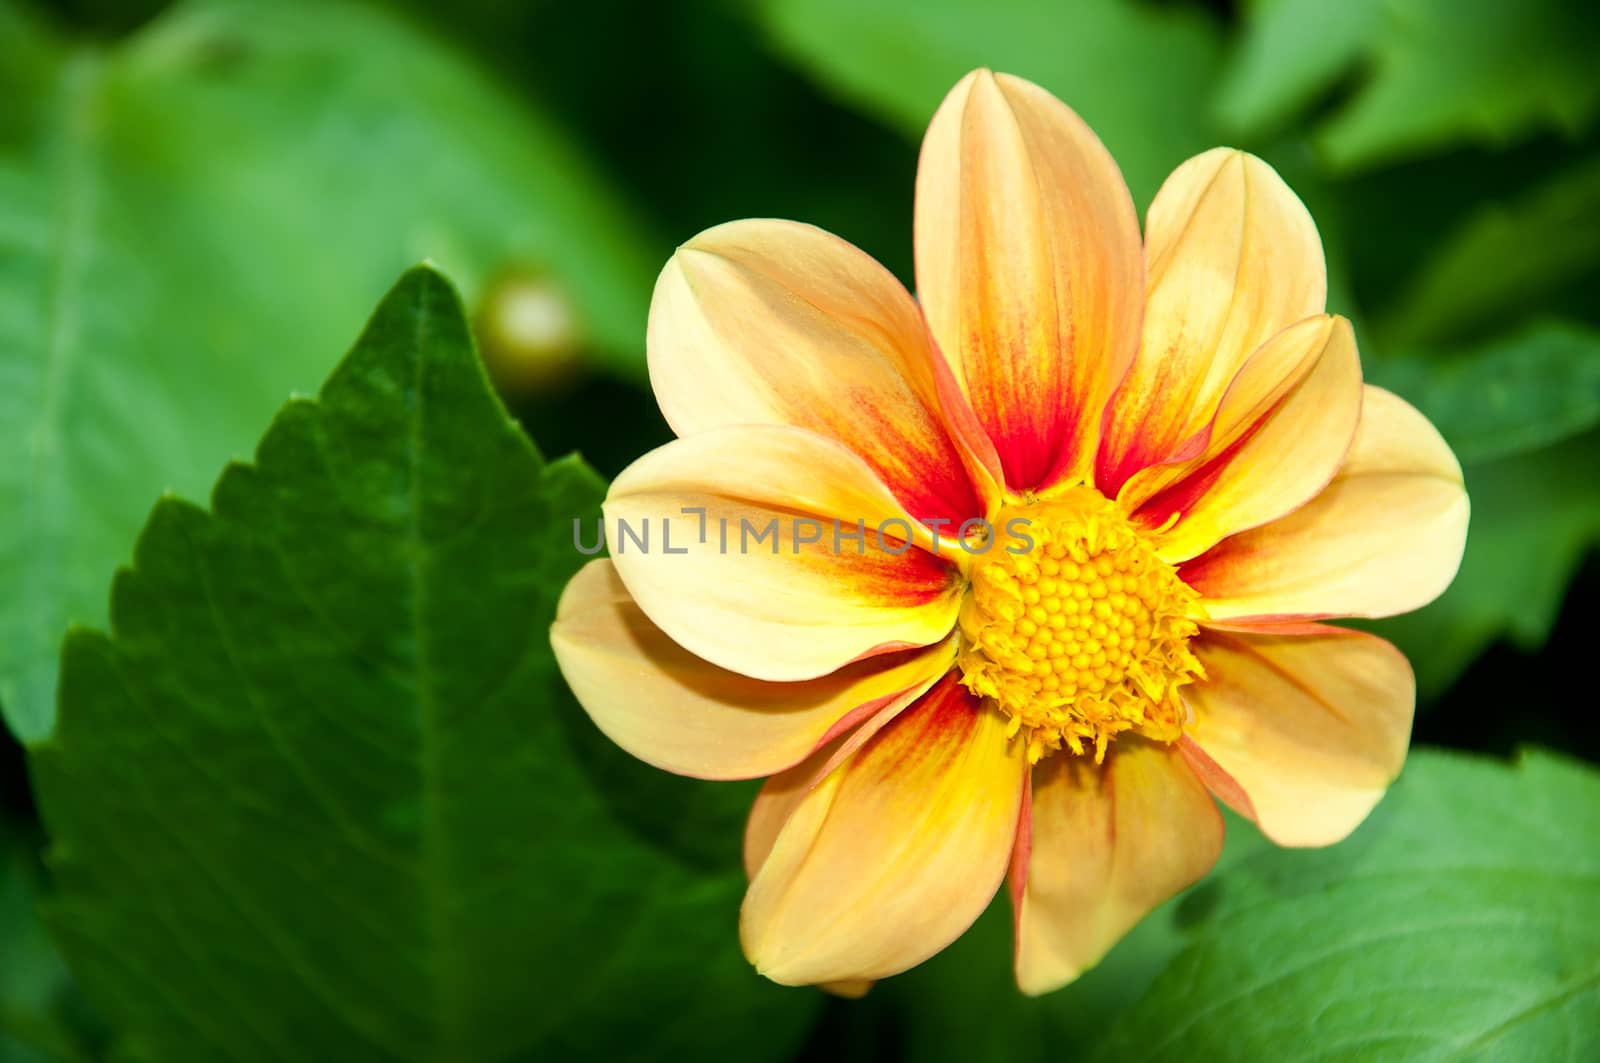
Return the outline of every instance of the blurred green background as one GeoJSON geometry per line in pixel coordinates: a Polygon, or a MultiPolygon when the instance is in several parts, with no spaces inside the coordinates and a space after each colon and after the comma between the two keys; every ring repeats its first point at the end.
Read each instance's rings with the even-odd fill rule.
{"type": "MultiPolygon", "coordinates": [[[[1080,0],[1068,2],[917,0],[389,4],[0,0],[0,599],[0,901],[0,1061],[193,1058],[664,1059],[1393,1058],[1600,1059],[1600,789],[1589,609],[1600,603],[1600,17],[1579,0],[1080,0]],[[583,770],[530,778],[525,823],[540,878],[511,912],[544,946],[493,961],[509,981],[495,1037],[321,1041],[328,1028],[383,1029],[396,999],[376,943],[369,980],[308,1010],[269,968],[286,961],[199,926],[96,940],[94,906],[55,879],[23,749],[47,742],[57,713],[59,643],[70,624],[106,628],[111,580],[164,491],[201,503],[229,459],[246,459],[288,396],[315,393],[402,269],[430,258],[458,285],[500,393],[544,455],[580,452],[605,479],[669,436],[643,378],[643,333],[652,280],[676,244],[716,222],[757,215],[807,220],[857,243],[911,283],[912,186],[919,136],[945,90],[980,64],[1034,79],[1081,112],[1118,158],[1141,209],[1173,166],[1215,143],[1235,144],[1269,159],[1310,206],[1328,250],[1333,309],[1354,319],[1367,378],[1400,392],[1434,419],[1464,462],[1474,519],[1459,580],[1419,614],[1373,625],[1408,652],[1421,684],[1413,766],[1367,828],[1328,854],[1266,852],[1250,826],[1234,823],[1223,874],[1154,916],[1077,986],[1035,1002],[1011,988],[1004,901],[948,953],[854,1003],[764,985],[737,956],[738,832],[753,787],[667,780],[609,747],[547,678],[545,757],[583,770]],[[196,999],[163,965],[202,967],[209,951],[237,960],[233,1001],[196,999]],[[1429,909],[1461,918],[1360,937],[1397,913],[1429,909]],[[205,1014],[212,1040],[184,1042],[154,1016],[205,1014]],[[1363,892],[1388,875],[1399,892],[1363,892]]],[[[323,941],[313,914],[284,931],[311,984],[323,941]]],[[[58,769],[90,795],[96,776],[70,762],[58,769]]],[[[119,807],[111,784],[86,806],[119,807]]],[[[202,748],[196,762],[243,770],[202,748]]]]}

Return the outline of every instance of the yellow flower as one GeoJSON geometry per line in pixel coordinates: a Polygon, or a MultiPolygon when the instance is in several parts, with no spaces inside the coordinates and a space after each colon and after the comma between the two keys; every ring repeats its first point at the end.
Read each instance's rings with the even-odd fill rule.
{"type": "Polygon", "coordinates": [[[1009,872],[1018,984],[1030,994],[1062,986],[1094,963],[1148,911],[1205,874],[1218,856],[1224,827],[1212,794],[1284,846],[1328,845],[1348,835],[1402,768],[1415,698],[1407,660],[1383,639],[1316,620],[1390,615],[1425,605],[1454,578],[1469,512],[1457,461],[1428,421],[1398,397],[1364,383],[1349,322],[1325,313],[1325,264],[1308,212],[1269,165],[1240,151],[1214,149],[1179,166],[1151,204],[1143,234],[1115,162],[1076,114],[1032,83],[979,70],[958,83],[934,117],[921,150],[915,212],[917,301],[862,251],[811,226],[762,219],[717,226],[683,245],[661,273],[650,315],[647,350],[654,391],[677,440],[641,458],[614,482],[605,506],[612,558],[590,563],[566,589],[552,637],[562,670],[596,724],[630,753],[666,770],[714,780],[770,776],[749,817],[741,936],[747,956],[770,979],[852,992],[931,957],[973,923],[1009,872]]]}

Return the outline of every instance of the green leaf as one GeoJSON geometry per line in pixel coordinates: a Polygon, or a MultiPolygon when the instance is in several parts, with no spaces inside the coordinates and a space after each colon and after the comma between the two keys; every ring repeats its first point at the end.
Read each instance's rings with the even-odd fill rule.
{"type": "Polygon", "coordinates": [[[1459,355],[1444,357],[1375,358],[1366,362],[1367,380],[1399,393],[1417,405],[1441,431],[1461,461],[1470,464],[1546,447],[1600,426],[1600,332],[1555,322],[1537,325],[1517,335],[1459,355]]]}
{"type": "Polygon", "coordinates": [[[1426,697],[1442,693],[1489,644],[1502,635],[1524,650],[1535,651],[1545,643],[1558,616],[1567,587],[1585,556],[1600,542],[1600,492],[1595,491],[1595,470],[1600,467],[1600,435],[1592,432],[1557,446],[1464,467],[1465,479],[1472,506],[1472,518],[1461,568],[1450,588],[1438,600],[1418,612],[1365,625],[1397,643],[1407,653],[1417,674],[1419,689],[1426,697]]]}
{"type": "Polygon", "coordinates": [[[1593,76],[1592,57],[1600,43],[1600,33],[1583,5],[1560,0],[1505,3],[1500,0],[1261,0],[1246,6],[1242,39],[1216,100],[1220,120],[1237,135],[1257,138],[1284,124],[1358,71],[1355,91],[1323,126],[1317,139],[1330,161],[1340,168],[1362,168],[1455,145],[1475,143],[1496,147],[1543,129],[1574,133],[1588,126],[1600,105],[1600,80],[1593,76]]]}
{"type": "Polygon", "coordinates": [[[1146,204],[1166,175],[1186,158],[1214,145],[1205,98],[1220,63],[1220,37],[1215,23],[1194,9],[1120,3],[1116,0],[1079,0],[1071,6],[1035,0],[1005,0],[977,5],[960,0],[894,0],[868,4],[850,0],[759,0],[758,9],[780,50],[827,85],[915,137],[921,136],[943,96],[969,71],[982,65],[1030,79],[1056,94],[1089,122],[1115,156],[1138,202],[1146,204]]]}
{"type": "MultiPolygon", "coordinates": [[[[39,16],[30,7],[7,0],[0,0],[0,54],[7,58],[0,66],[0,97],[10,101],[24,99],[40,81],[50,77],[53,65],[59,61],[58,44],[39,16]]],[[[15,123],[23,116],[15,105],[0,109],[0,139],[15,134],[15,123]]]]}
{"type": "Polygon", "coordinates": [[[807,1024],[817,995],[785,991],[759,978],[737,952],[739,818],[749,790],[680,780],[633,761],[602,738],[567,695],[547,640],[559,592],[584,559],[573,546],[573,520],[594,520],[603,485],[579,460],[544,463],[489,390],[455,295],[437,273],[418,268],[396,286],[317,400],[294,400],[277,416],[250,465],[231,465],[215,488],[210,512],[168,496],[157,505],[113,594],[111,634],[76,629],[64,649],[61,719],[55,736],[32,753],[57,890],[52,927],[84,989],[124,1034],[123,1058],[157,1060],[513,1060],[555,1058],[783,1057],[807,1024]]]}
{"type": "Polygon", "coordinates": [[[1386,0],[1386,20],[1367,57],[1372,73],[1354,98],[1324,127],[1318,141],[1334,164],[1350,169],[1466,142],[1497,147],[1541,129],[1574,134],[1588,126],[1600,105],[1600,80],[1593,75],[1593,57],[1600,46],[1600,27],[1583,5],[1564,0],[1525,0],[1519,4],[1494,0],[1386,0]]]}
{"type": "Polygon", "coordinates": [[[74,998],[70,978],[38,915],[40,877],[33,852],[4,820],[0,818],[0,1063],[70,1063],[89,1058],[83,1045],[68,1025],[67,1016],[74,998]]]}
{"type": "Polygon", "coordinates": [[[1324,0],[1257,0],[1245,6],[1241,39],[1218,92],[1217,112],[1225,127],[1245,136],[1258,136],[1288,120],[1332,86],[1369,45],[1383,26],[1387,0],[1344,0],[1335,4],[1324,0]]]}
{"type": "Polygon", "coordinates": [[[511,101],[457,57],[386,14],[343,3],[196,3],[182,4],[112,51],[58,42],[29,51],[40,71],[30,94],[8,97],[0,123],[0,421],[9,427],[0,460],[0,587],[0,701],[20,738],[48,735],[54,714],[56,659],[68,623],[104,623],[106,582],[160,490],[200,494],[224,460],[247,451],[260,425],[292,391],[313,389],[372,304],[403,268],[427,256],[464,275],[475,292],[498,268],[520,262],[548,266],[570,293],[598,350],[617,368],[641,373],[642,328],[654,264],[598,179],[549,124],[511,101]]]}
{"type": "Polygon", "coordinates": [[[1482,332],[1485,326],[1531,308],[1550,304],[1552,293],[1575,282],[1591,280],[1600,262],[1600,157],[1569,168],[1510,202],[1485,204],[1475,210],[1427,261],[1383,327],[1393,345],[1434,343],[1482,332]]]}
{"type": "Polygon", "coordinates": [[[1115,1023],[1096,1057],[1111,1060],[1334,1060],[1592,1059],[1600,1055],[1600,848],[1600,778],[1593,770],[1548,754],[1527,753],[1517,766],[1436,752],[1417,752],[1391,794],[1351,840],[1327,850],[1261,852],[1191,897],[1213,906],[1196,939],[1161,973],[1142,1000],[1115,1023]]]}

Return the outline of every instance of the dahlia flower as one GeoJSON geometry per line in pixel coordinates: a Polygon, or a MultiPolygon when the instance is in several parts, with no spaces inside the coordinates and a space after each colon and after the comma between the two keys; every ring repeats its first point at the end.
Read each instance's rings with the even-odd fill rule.
{"type": "Polygon", "coordinates": [[[861,250],[812,226],[768,219],[733,222],[694,236],[664,267],[649,314],[648,359],[654,394],[677,437],[618,476],[604,506],[611,557],[589,563],[567,587],[551,637],[563,672],[594,723],[628,752],[666,770],[707,779],[767,778],[748,821],[741,939],[748,958],[769,979],[854,993],[928,958],[965,931],[1009,877],[1018,985],[1032,994],[1062,986],[1101,958],[1147,911],[1206,874],[1222,847],[1221,800],[1282,846],[1329,845],[1353,831],[1403,766],[1413,712],[1414,683],[1406,658],[1382,638],[1321,620],[1392,615],[1425,605],[1454,577],[1469,511],[1457,460],[1426,419],[1399,397],[1364,383],[1350,323],[1325,312],[1326,272],[1317,230],[1303,205],[1266,162],[1237,150],[1213,149],[1179,166],[1152,201],[1142,236],[1131,197],[1110,154],[1074,112],[1033,84],[980,69],[958,83],[933,118],[921,150],[915,202],[916,298],[861,250]]]}

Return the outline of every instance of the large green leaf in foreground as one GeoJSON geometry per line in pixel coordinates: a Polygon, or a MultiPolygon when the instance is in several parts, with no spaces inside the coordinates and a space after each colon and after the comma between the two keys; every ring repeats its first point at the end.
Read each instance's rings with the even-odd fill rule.
{"type": "Polygon", "coordinates": [[[107,583],[153,499],[166,488],[197,497],[227,459],[248,452],[261,426],[292,391],[312,391],[396,274],[429,257],[478,289],[499,267],[531,263],[552,269],[588,325],[593,346],[620,370],[642,369],[642,326],[654,264],[596,176],[551,125],[494,87],[467,63],[389,15],[346,3],[198,1],[178,5],[114,49],[68,42],[13,16],[0,21],[0,300],[0,694],[9,723],[23,740],[42,739],[51,729],[60,639],[70,622],[104,623],[107,583]]]}
{"type": "Polygon", "coordinates": [[[1197,938],[1158,977],[1144,998],[1117,1021],[1098,1058],[1184,1061],[1437,1060],[1593,1060],[1600,1055],[1600,775],[1550,754],[1526,754],[1516,767],[1444,753],[1416,753],[1394,790],[1350,840],[1329,850],[1260,852],[1189,896],[1185,906],[1204,911],[1197,938]]]}
{"type": "Polygon", "coordinates": [[[571,522],[596,515],[602,484],[578,461],[544,464],[489,391],[454,294],[436,273],[419,268],[396,287],[318,399],[290,402],[260,444],[254,465],[232,465],[217,483],[210,512],[171,497],[159,503],[114,591],[111,635],[78,629],[66,641],[59,729],[32,759],[58,890],[52,925],[83,988],[123,1035],[128,1058],[155,1060],[514,1060],[544,1058],[761,1058],[786,1055],[816,1000],[763,982],[737,953],[739,787],[713,788],[657,773],[614,750],[569,701],[547,642],[558,592],[579,563],[571,522]]]}

